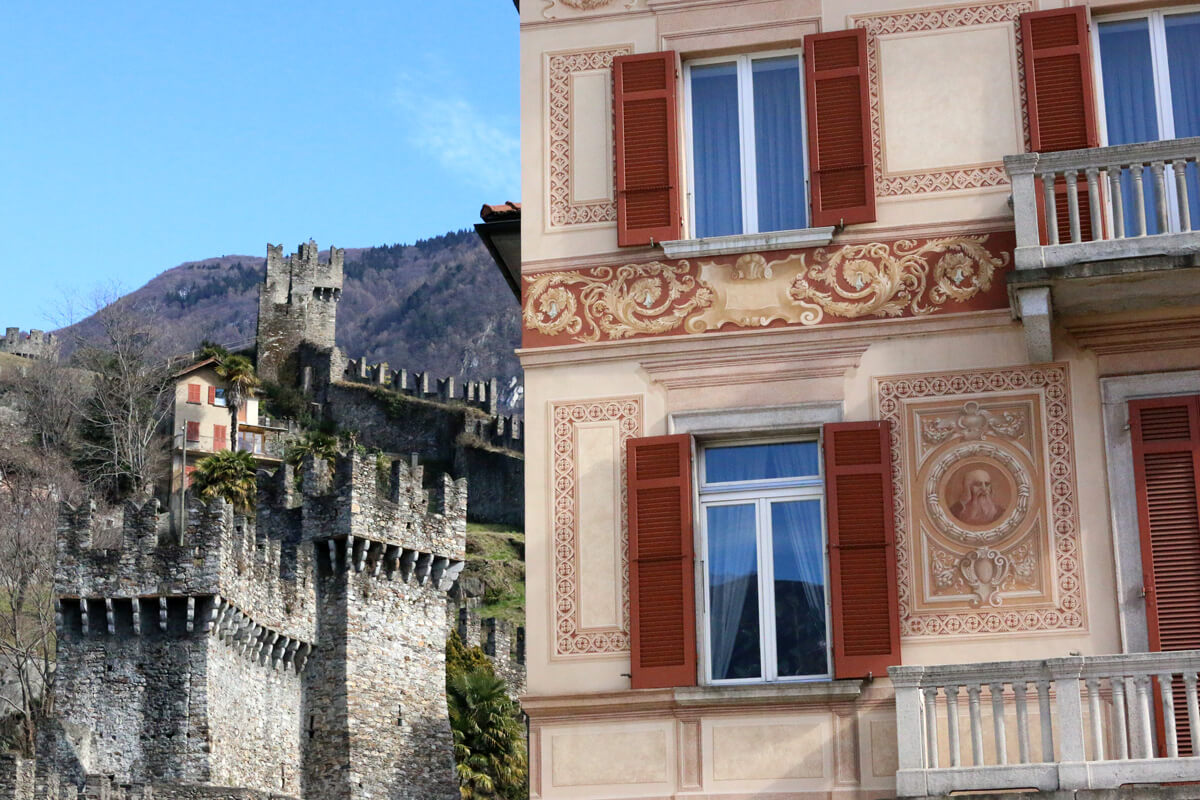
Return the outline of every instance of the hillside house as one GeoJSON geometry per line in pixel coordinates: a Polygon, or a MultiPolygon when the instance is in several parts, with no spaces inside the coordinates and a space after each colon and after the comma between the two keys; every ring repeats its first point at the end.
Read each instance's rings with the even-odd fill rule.
{"type": "Polygon", "coordinates": [[[1196,675],[1200,662],[1200,190],[1200,9],[1189,5],[1099,0],[1065,7],[1054,0],[993,0],[916,6],[878,0],[545,0],[521,3],[522,172],[521,281],[526,407],[527,656],[532,798],[884,798],[1017,789],[1071,792],[1200,780],[1196,675]]]}

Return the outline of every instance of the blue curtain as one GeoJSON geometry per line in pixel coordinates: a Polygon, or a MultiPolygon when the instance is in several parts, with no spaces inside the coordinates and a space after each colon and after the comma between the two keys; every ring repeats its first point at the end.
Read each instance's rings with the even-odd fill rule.
{"type": "Polygon", "coordinates": [[[778,672],[779,676],[804,676],[825,675],[828,670],[825,601],[825,564],[819,500],[773,502],[771,506],[776,642],[778,672]]]}
{"type": "Polygon", "coordinates": [[[819,474],[818,447],[816,441],[718,447],[705,448],[705,481],[709,483],[771,479],[789,477],[815,476],[819,474]]]}
{"type": "Polygon", "coordinates": [[[706,508],[710,609],[710,643],[712,678],[716,680],[762,677],[759,624],[756,513],[754,504],[711,506],[706,508]]]}
{"type": "MultiPolygon", "coordinates": [[[[1156,100],[1152,67],[1148,20],[1143,18],[1104,23],[1100,25],[1099,35],[1108,143],[1114,145],[1153,141],[1160,138],[1157,122],[1156,100]]],[[[1136,231],[1132,181],[1126,169],[1122,176],[1122,199],[1126,236],[1136,231]]],[[[1143,176],[1147,234],[1158,233],[1155,211],[1153,181],[1150,170],[1146,167],[1143,176]]]]}
{"type": "Polygon", "coordinates": [[[742,232],[742,210],[737,68],[735,63],[691,66],[691,88],[695,219],[695,236],[704,237],[738,234],[742,232]]]}
{"type": "MultiPolygon", "coordinates": [[[[1176,138],[1200,137],[1200,13],[1166,15],[1164,20],[1174,124],[1176,138]]],[[[1197,168],[1194,163],[1188,165],[1187,174],[1188,195],[1192,230],[1200,230],[1200,181],[1197,174],[1197,168]]]]}
{"type": "Polygon", "coordinates": [[[805,196],[805,157],[802,138],[801,79],[798,57],[792,56],[752,61],[758,219],[758,231],[763,232],[797,229],[807,227],[805,196]]]}

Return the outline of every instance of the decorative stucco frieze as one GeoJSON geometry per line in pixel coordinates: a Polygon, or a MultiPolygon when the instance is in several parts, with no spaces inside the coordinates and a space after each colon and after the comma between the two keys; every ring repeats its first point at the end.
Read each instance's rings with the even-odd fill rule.
{"type": "Polygon", "coordinates": [[[847,245],[786,252],[771,260],[760,252],[702,260],[663,261],[543,273],[526,277],[523,314],[527,346],[620,340],[636,337],[795,325],[806,326],[871,318],[919,317],[936,313],[1001,308],[1007,305],[1001,273],[1011,265],[1012,235],[1006,233],[847,245]]]}
{"type": "Polygon", "coordinates": [[[1028,151],[1030,139],[1023,60],[1020,56],[1022,47],[1019,15],[1035,9],[1031,0],[1016,0],[1011,2],[978,3],[929,9],[891,12],[858,16],[852,24],[867,31],[868,89],[872,143],[874,158],[876,196],[883,197],[909,195],[956,190],[1004,186],[1010,183],[1001,163],[968,166],[963,168],[892,174],[885,171],[881,68],[878,37],[1002,23],[1013,24],[1017,56],[1016,63],[1024,141],[1028,151]]]}
{"type": "Polygon", "coordinates": [[[610,11],[619,10],[631,10],[637,7],[639,0],[540,0],[543,4],[542,14],[545,19],[556,19],[564,12],[588,12],[606,10],[610,11]]]}
{"type": "Polygon", "coordinates": [[[913,637],[1082,629],[1086,627],[1075,481],[1068,368],[1064,363],[1038,366],[877,378],[879,417],[891,422],[898,577],[902,634],[913,637]]]}

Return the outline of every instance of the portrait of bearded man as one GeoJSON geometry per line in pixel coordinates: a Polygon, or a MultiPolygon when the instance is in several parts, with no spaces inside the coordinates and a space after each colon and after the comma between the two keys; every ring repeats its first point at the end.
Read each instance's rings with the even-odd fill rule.
{"type": "Polygon", "coordinates": [[[963,477],[962,486],[958,501],[950,506],[950,512],[962,522],[971,525],[983,525],[993,522],[1005,513],[1006,506],[996,500],[994,496],[991,475],[988,470],[981,468],[969,470],[963,477]]]}

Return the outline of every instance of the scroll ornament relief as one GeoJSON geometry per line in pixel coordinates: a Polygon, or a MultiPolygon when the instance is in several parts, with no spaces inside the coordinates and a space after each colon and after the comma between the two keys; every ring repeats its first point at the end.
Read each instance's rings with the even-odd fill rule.
{"type": "Polygon", "coordinates": [[[1084,628],[1084,622],[1066,368],[1055,366],[880,379],[880,417],[891,420],[895,464],[897,547],[902,625],[906,636],[1084,628]]]}
{"type": "Polygon", "coordinates": [[[744,328],[764,327],[779,321],[789,324],[816,325],[829,317],[846,320],[873,317],[923,316],[934,313],[953,301],[965,302],[990,289],[999,271],[1009,266],[1011,254],[990,252],[986,235],[860,244],[798,252],[770,262],[760,253],[743,254],[734,263],[706,261],[694,268],[688,261],[660,262],[549,273],[528,277],[524,319],[527,328],[548,336],[564,335],[581,342],[680,332],[699,333],[729,326],[744,328]]]}
{"type": "Polygon", "coordinates": [[[625,9],[631,9],[635,7],[637,0],[541,0],[544,4],[543,16],[548,19],[554,19],[553,10],[559,5],[578,11],[588,11],[597,10],[620,2],[625,9]]]}

